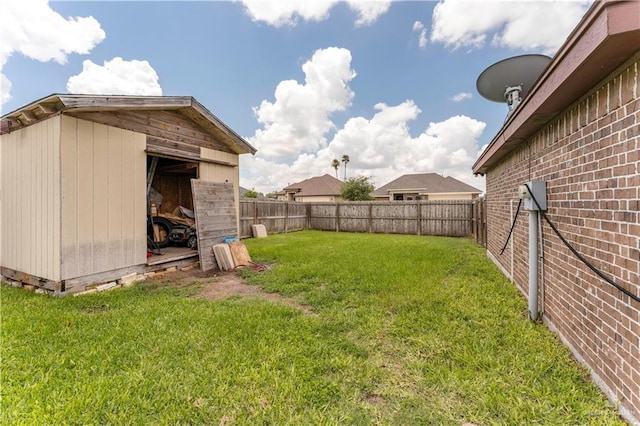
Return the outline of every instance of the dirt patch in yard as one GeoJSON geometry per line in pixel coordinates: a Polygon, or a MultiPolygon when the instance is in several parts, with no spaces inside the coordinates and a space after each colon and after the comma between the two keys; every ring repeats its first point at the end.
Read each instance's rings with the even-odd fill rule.
{"type": "MultiPolygon", "coordinates": [[[[235,271],[212,271],[204,272],[198,269],[193,269],[185,271],[180,270],[167,273],[159,274],[146,280],[147,283],[163,283],[170,282],[172,286],[181,287],[196,285],[202,286],[202,291],[190,297],[201,298],[211,300],[220,300],[232,297],[240,298],[259,297],[275,303],[280,303],[297,309],[309,315],[316,315],[311,308],[302,304],[294,299],[285,297],[277,293],[270,293],[263,290],[257,286],[248,284],[235,271]]],[[[262,270],[268,269],[268,267],[262,266],[257,269],[262,270]]]]}

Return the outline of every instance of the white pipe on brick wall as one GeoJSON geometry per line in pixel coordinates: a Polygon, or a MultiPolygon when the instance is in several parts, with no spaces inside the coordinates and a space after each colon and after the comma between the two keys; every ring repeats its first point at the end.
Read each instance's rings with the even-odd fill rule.
{"type": "MultiPolygon", "coordinates": [[[[512,237],[510,241],[510,279],[511,283],[514,283],[513,268],[514,268],[514,258],[513,241],[515,237],[512,237]]],[[[510,200],[510,217],[515,219],[514,216],[513,207],[514,199],[510,200]]]]}
{"type": "Polygon", "coordinates": [[[538,319],[538,211],[530,210],[529,213],[529,290],[528,295],[529,316],[530,320],[534,321],[538,319]]]}
{"type": "Polygon", "coordinates": [[[542,228],[542,218],[540,214],[538,214],[538,232],[539,246],[540,256],[539,254],[540,262],[540,267],[541,271],[540,276],[540,305],[539,310],[541,316],[544,316],[545,310],[545,270],[544,247],[544,242],[542,228]]]}

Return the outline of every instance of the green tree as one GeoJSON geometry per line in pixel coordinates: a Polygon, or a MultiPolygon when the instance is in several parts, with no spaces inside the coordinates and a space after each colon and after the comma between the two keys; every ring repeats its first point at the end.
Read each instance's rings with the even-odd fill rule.
{"type": "Polygon", "coordinates": [[[341,193],[342,198],[347,201],[364,201],[373,200],[371,194],[374,190],[374,185],[369,181],[369,177],[362,176],[358,176],[347,179],[342,186],[341,193]]]}
{"type": "Polygon", "coordinates": [[[258,198],[259,194],[258,192],[253,189],[249,190],[247,190],[243,195],[244,197],[249,198],[258,198]]]}
{"type": "Polygon", "coordinates": [[[336,179],[338,179],[338,169],[340,165],[340,161],[336,159],[333,159],[331,163],[331,167],[332,167],[335,169],[336,179]]]}
{"type": "Polygon", "coordinates": [[[344,164],[344,181],[348,180],[347,179],[346,177],[347,175],[347,164],[350,160],[349,155],[343,155],[341,160],[344,164]]]}

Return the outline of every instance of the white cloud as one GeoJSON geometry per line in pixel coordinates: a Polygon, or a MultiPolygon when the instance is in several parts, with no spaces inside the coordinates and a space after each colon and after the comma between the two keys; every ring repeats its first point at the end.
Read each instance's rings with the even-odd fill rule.
{"type": "Polygon", "coordinates": [[[424,49],[426,47],[427,43],[427,37],[426,33],[427,33],[426,29],[423,23],[419,21],[416,21],[413,25],[413,32],[417,33],[418,35],[418,41],[419,47],[424,49]]]}
{"type": "Polygon", "coordinates": [[[368,0],[348,0],[347,2],[350,8],[358,13],[358,18],[355,23],[356,26],[364,26],[369,25],[375,22],[379,16],[387,12],[391,4],[391,0],[378,0],[374,1],[368,0]]]}
{"type": "Polygon", "coordinates": [[[305,84],[300,84],[293,80],[282,81],[275,89],[275,102],[263,100],[259,107],[253,108],[257,119],[263,126],[249,140],[259,151],[260,155],[268,158],[287,157],[295,157],[304,152],[316,151],[326,145],[325,134],[335,127],[329,116],[332,112],[345,110],[351,103],[354,94],[347,84],[357,75],[351,68],[351,52],[346,49],[331,47],[316,51],[310,60],[302,66],[305,76],[305,84]]]}
{"type": "MultiPolygon", "coordinates": [[[[66,63],[68,55],[73,53],[86,54],[105,38],[105,33],[98,22],[92,17],[73,17],[65,18],[50,8],[47,0],[23,0],[3,2],[0,20],[0,74],[9,57],[15,53],[19,53],[29,58],[43,62],[55,61],[61,64],[66,63]]],[[[2,103],[10,98],[11,82],[2,74],[2,103]]]]}
{"type": "Polygon", "coordinates": [[[4,74],[0,73],[0,106],[11,99],[10,90],[11,92],[12,83],[8,80],[4,74]]]}
{"type": "Polygon", "coordinates": [[[430,123],[427,129],[416,137],[410,136],[409,123],[421,113],[414,101],[408,100],[393,107],[379,102],[375,107],[377,112],[371,118],[353,117],[346,122],[343,128],[337,131],[327,147],[314,152],[301,155],[290,165],[280,159],[269,160],[261,157],[241,156],[241,185],[254,188],[265,193],[279,190],[291,183],[327,173],[335,174],[330,165],[333,158],[340,158],[344,154],[349,155],[348,176],[364,175],[370,177],[378,187],[404,174],[428,172],[435,172],[458,179],[482,190],[485,188],[484,178],[473,176],[470,168],[479,154],[478,141],[486,124],[465,116],[455,116],[441,122],[430,123]]]}
{"type": "Polygon", "coordinates": [[[158,82],[158,75],[148,62],[138,60],[126,61],[119,57],[115,57],[110,61],[105,61],[103,66],[98,65],[89,60],[83,61],[83,69],[80,74],[70,77],[67,83],[67,88],[70,93],[120,95],[162,95],[162,89],[158,82]]]}
{"type": "MultiPolygon", "coordinates": [[[[310,21],[320,21],[328,18],[330,9],[337,4],[339,0],[298,0],[276,1],[254,0],[240,0],[246,11],[253,21],[260,21],[276,27],[289,26],[296,26],[299,20],[310,21]]],[[[369,25],[376,21],[378,17],[386,12],[390,6],[391,0],[351,0],[346,3],[357,13],[358,17],[355,23],[356,26],[369,25]]]]}
{"type": "Polygon", "coordinates": [[[460,92],[452,97],[451,100],[453,100],[455,102],[460,102],[464,100],[470,99],[472,98],[472,94],[468,92],[460,92]]]}
{"type": "Polygon", "coordinates": [[[432,19],[431,41],[442,43],[454,49],[463,47],[478,48],[489,42],[494,45],[517,49],[538,50],[548,54],[553,54],[563,42],[584,14],[592,1],[489,1],[468,1],[442,0],[435,6],[432,19]]]}

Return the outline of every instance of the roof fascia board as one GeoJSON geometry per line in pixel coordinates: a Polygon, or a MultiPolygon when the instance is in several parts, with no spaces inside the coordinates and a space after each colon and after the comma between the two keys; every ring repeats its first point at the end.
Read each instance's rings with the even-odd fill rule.
{"type": "Polygon", "coordinates": [[[425,191],[428,189],[424,187],[419,187],[421,188],[399,188],[387,189],[387,192],[391,193],[396,192],[406,192],[411,191],[415,192],[420,191],[425,191]]]}
{"type": "Polygon", "coordinates": [[[176,109],[191,106],[191,97],[177,96],[173,97],[153,96],[137,96],[115,95],[111,96],[97,95],[58,95],[59,99],[64,105],[66,110],[73,110],[75,111],[85,109],[95,110],[128,109],[136,109],[149,110],[156,109],[160,110],[165,109],[176,109]]]}
{"type": "Polygon", "coordinates": [[[192,104],[190,105],[193,109],[226,134],[239,149],[243,152],[254,154],[257,150],[243,138],[234,131],[219,119],[205,107],[193,98],[191,98],[192,104]]]}

